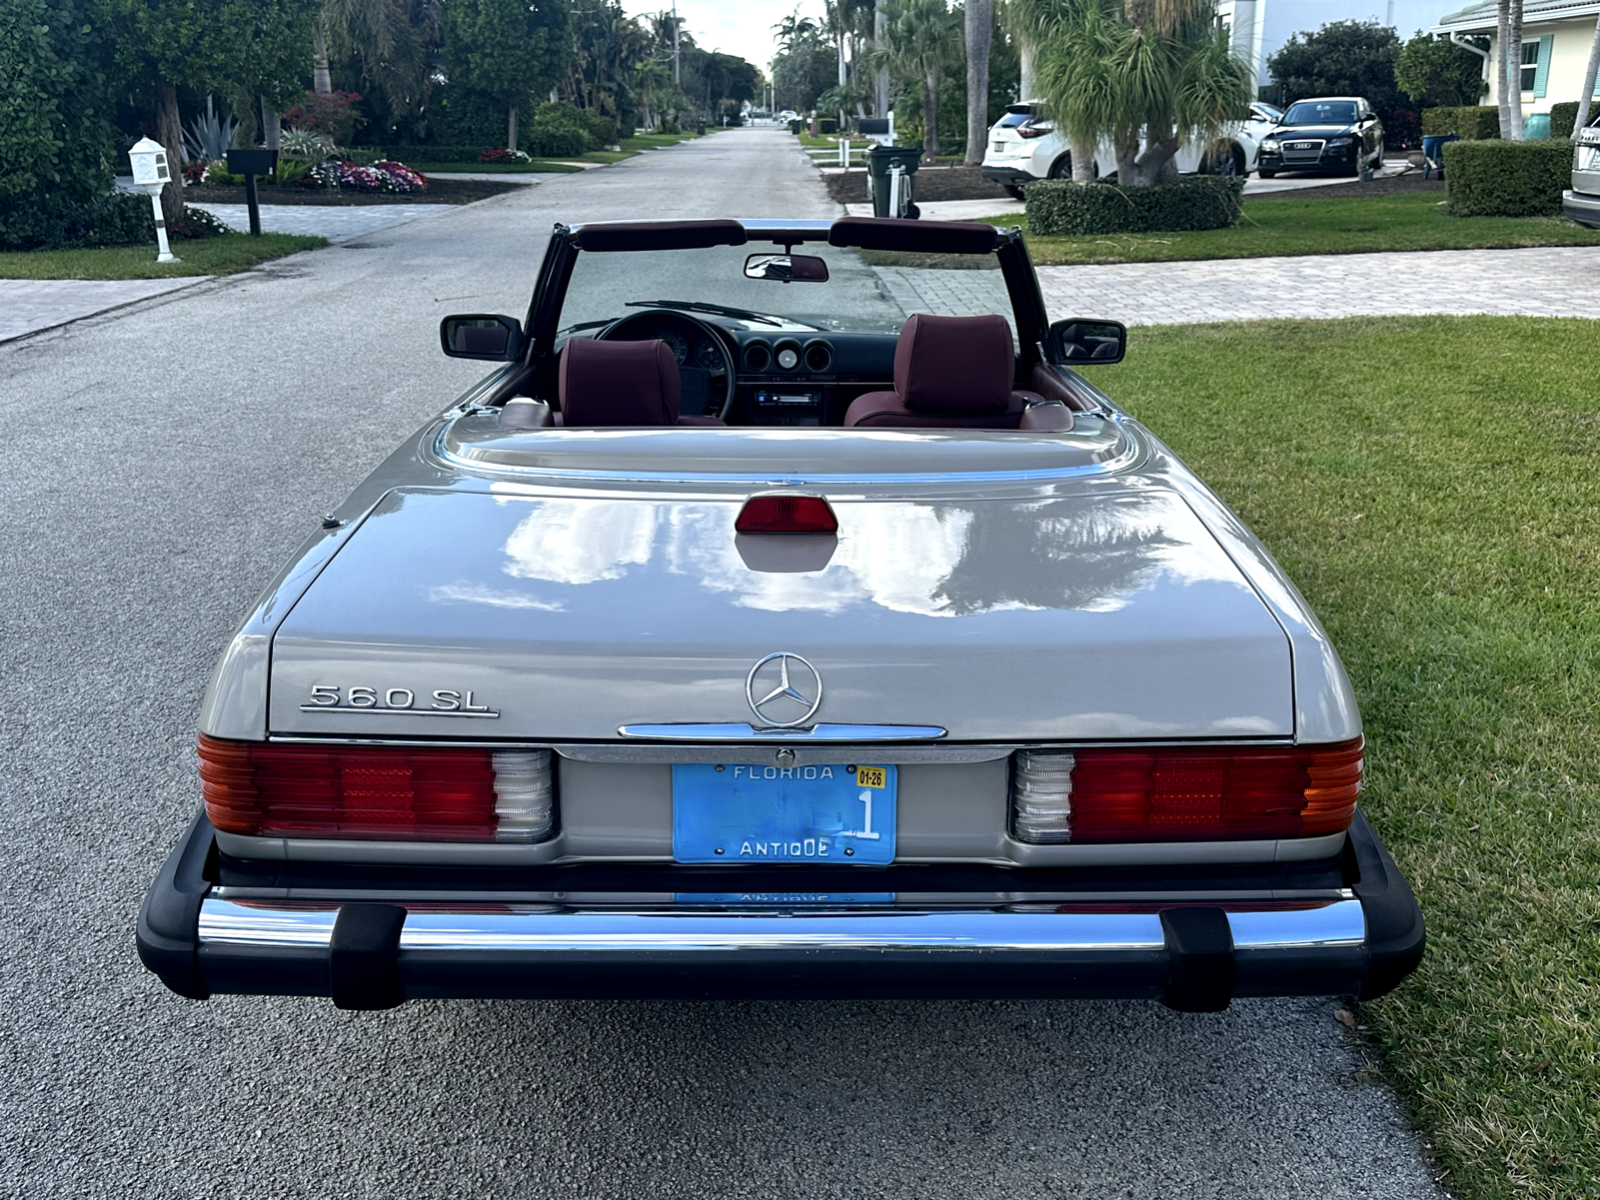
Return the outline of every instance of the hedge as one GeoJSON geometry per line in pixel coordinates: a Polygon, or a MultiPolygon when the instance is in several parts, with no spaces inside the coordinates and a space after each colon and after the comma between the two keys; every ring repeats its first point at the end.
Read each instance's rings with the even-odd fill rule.
{"type": "Polygon", "coordinates": [[[1040,236],[1058,236],[1200,230],[1230,227],[1238,222],[1242,209],[1243,177],[1191,176],[1170,184],[1126,188],[1104,183],[1082,184],[1066,181],[1043,181],[1029,184],[1025,192],[1028,229],[1040,236]]]}
{"type": "Polygon", "coordinates": [[[1579,106],[1579,102],[1562,102],[1552,105],[1550,112],[1550,138],[1571,138],[1579,106]]]}
{"type": "Polygon", "coordinates": [[[1422,115],[1421,128],[1423,136],[1456,134],[1463,140],[1499,139],[1500,135],[1498,106],[1447,106],[1425,110],[1422,115]]]}
{"type": "Polygon", "coordinates": [[[1495,140],[1461,141],[1449,143],[1443,148],[1448,209],[1453,216],[1560,216],[1563,192],[1570,184],[1574,148],[1569,138],[1516,142],[1495,140]]]}

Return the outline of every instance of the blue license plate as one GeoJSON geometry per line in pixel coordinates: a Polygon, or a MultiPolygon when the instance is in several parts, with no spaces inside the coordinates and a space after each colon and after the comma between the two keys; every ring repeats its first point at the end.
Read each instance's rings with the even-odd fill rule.
{"type": "Polygon", "coordinates": [[[840,865],[892,863],[895,853],[897,774],[895,766],[824,766],[784,768],[730,764],[675,764],[673,771],[674,859],[686,863],[826,863],[840,865]]]}

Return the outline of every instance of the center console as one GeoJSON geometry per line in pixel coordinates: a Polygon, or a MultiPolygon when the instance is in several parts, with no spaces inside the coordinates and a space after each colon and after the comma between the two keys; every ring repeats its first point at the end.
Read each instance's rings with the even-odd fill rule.
{"type": "Polygon", "coordinates": [[[754,424],[769,426],[817,426],[823,423],[824,399],[822,390],[780,385],[756,385],[751,396],[751,414],[754,424]]]}

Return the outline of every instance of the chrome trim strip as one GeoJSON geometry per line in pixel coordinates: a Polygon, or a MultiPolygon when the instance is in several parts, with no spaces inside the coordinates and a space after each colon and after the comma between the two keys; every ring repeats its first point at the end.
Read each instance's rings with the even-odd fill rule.
{"type": "MultiPolygon", "coordinates": [[[[400,942],[401,950],[667,954],[783,950],[802,952],[850,951],[1107,952],[1163,949],[1165,941],[1158,913],[1053,913],[1002,911],[960,911],[785,907],[778,911],[711,912],[687,907],[646,911],[558,910],[540,909],[456,913],[421,910],[408,913],[400,942]]],[[[281,908],[208,897],[201,905],[198,934],[202,945],[326,948],[331,943],[335,909],[281,908]]],[[[1236,950],[1321,949],[1359,946],[1365,938],[1365,920],[1357,900],[1343,900],[1313,908],[1228,913],[1236,950]]]]}
{"type": "Polygon", "coordinates": [[[618,727],[619,736],[674,741],[733,741],[866,742],[932,740],[946,737],[948,731],[943,727],[914,725],[818,724],[807,730],[784,728],[757,729],[746,723],[667,723],[626,725],[618,727]]]}
{"type": "MultiPolygon", "coordinates": [[[[885,472],[873,474],[819,473],[789,475],[775,481],[771,470],[757,473],[619,470],[538,467],[488,462],[454,452],[446,445],[449,421],[445,421],[436,435],[430,452],[439,464],[479,476],[505,476],[537,479],[681,484],[712,483],[770,486],[780,482],[785,486],[863,484],[962,484],[976,482],[1042,482],[1118,473],[1135,463],[1145,451],[1137,438],[1129,436],[1122,452],[1097,462],[1074,466],[1035,469],[937,472],[885,472]]],[[[1112,412],[1101,415],[1101,419],[1120,425],[1125,423],[1121,413],[1112,412]]]]}

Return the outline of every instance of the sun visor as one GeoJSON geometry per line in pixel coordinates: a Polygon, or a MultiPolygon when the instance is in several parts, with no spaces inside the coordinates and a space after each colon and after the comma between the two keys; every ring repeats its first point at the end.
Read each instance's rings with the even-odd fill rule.
{"type": "Polygon", "coordinates": [[[875,250],[967,254],[991,253],[997,249],[1003,235],[994,226],[973,222],[944,222],[856,217],[847,217],[834,221],[829,230],[829,244],[836,247],[850,247],[875,250]]]}
{"type": "Polygon", "coordinates": [[[666,222],[627,222],[588,224],[578,227],[575,235],[578,247],[585,252],[675,250],[745,245],[748,239],[743,225],[734,219],[666,222]]]}

